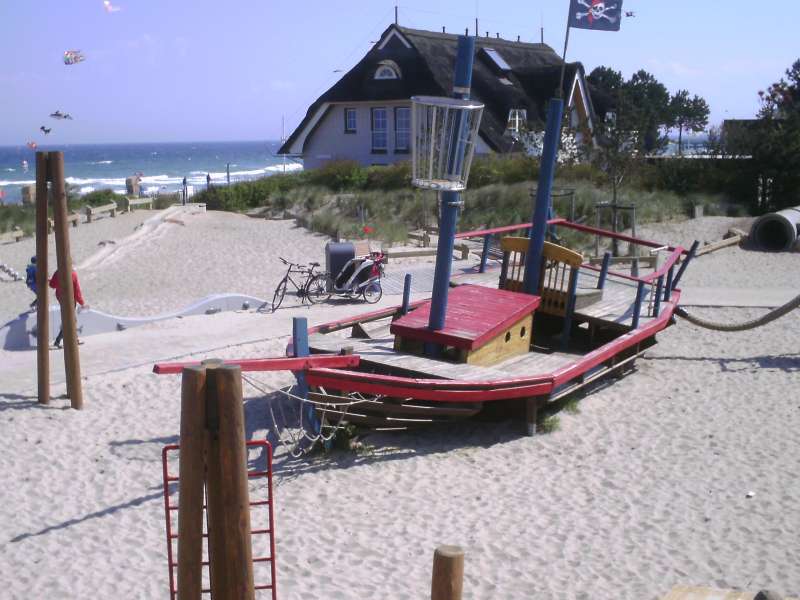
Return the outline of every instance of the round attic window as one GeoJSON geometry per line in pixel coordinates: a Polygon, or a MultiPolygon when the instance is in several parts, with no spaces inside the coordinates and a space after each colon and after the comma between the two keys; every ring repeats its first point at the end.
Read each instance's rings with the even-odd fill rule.
{"type": "Polygon", "coordinates": [[[400,72],[398,67],[391,61],[384,61],[379,64],[374,77],[377,80],[400,79],[400,72]]]}

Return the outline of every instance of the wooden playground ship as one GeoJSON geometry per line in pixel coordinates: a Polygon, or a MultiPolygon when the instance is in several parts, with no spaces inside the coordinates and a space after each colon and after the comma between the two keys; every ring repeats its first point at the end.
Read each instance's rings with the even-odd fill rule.
{"type": "Polygon", "coordinates": [[[548,402],[555,401],[607,375],[622,375],[646,349],[656,343],[656,335],[670,325],[680,297],[678,283],[694,251],[557,219],[549,220],[550,229],[579,231],[596,236],[612,238],[650,250],[660,259],[647,275],[611,270],[608,253],[600,266],[585,262],[579,252],[545,241],[537,293],[521,294],[529,238],[505,235],[530,228],[531,223],[464,233],[457,237],[484,237],[485,243],[480,267],[477,272],[452,281],[444,327],[433,332],[428,326],[431,300],[409,305],[407,293],[402,306],[310,328],[309,349],[312,354],[355,354],[360,358],[357,368],[310,368],[305,375],[319,416],[331,424],[343,422],[372,427],[399,428],[470,417],[483,412],[525,415],[528,433],[534,432],[538,408],[548,402]],[[502,267],[486,270],[490,238],[501,235],[502,267]],[[441,349],[435,359],[425,347],[431,344],[441,349]]]}

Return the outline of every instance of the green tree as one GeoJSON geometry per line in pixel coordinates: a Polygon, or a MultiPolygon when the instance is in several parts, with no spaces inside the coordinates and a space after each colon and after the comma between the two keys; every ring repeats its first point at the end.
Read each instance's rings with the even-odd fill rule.
{"type": "Polygon", "coordinates": [[[759,174],[759,187],[758,208],[763,211],[776,210],[797,204],[800,197],[800,60],[796,60],[785,73],[785,77],[773,84],[765,91],[759,91],[761,106],[756,126],[750,128],[749,133],[752,161],[759,174]]]}
{"type": "Polygon", "coordinates": [[[690,98],[688,90],[680,90],[671,97],[669,105],[669,109],[671,120],[670,127],[677,127],[679,132],[678,143],[678,154],[682,156],[682,135],[684,130],[694,132],[699,132],[705,129],[708,124],[709,109],[708,105],[704,99],[696,95],[690,98]]]}
{"type": "Polygon", "coordinates": [[[661,134],[661,130],[668,127],[671,121],[669,104],[670,96],[665,86],[656,80],[653,75],[643,70],[639,70],[623,85],[623,93],[630,108],[627,112],[630,126],[635,127],[641,132],[645,151],[652,152],[663,148],[666,143],[666,136],[661,134]]]}

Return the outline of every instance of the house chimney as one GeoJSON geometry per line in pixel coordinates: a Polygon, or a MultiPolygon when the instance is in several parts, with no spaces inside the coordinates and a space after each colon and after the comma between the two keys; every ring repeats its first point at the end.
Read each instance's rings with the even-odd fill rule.
{"type": "Polygon", "coordinates": [[[499,32],[497,32],[496,35],[496,36],[499,40],[500,37],[499,32]]]}
{"type": "Polygon", "coordinates": [[[517,42],[520,42],[520,37],[518,34],[517,38],[517,42]]]}
{"type": "Polygon", "coordinates": [[[486,31],[485,33],[485,37],[487,37],[488,39],[489,35],[489,31],[486,31]]]}
{"type": "Polygon", "coordinates": [[[446,33],[445,28],[445,26],[442,26],[442,33],[446,33]]]}

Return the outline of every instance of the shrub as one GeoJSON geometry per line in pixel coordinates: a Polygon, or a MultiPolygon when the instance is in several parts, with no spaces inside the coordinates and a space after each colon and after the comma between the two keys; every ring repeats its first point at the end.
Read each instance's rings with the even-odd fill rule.
{"type": "Polygon", "coordinates": [[[120,198],[112,189],[103,189],[101,190],[96,190],[88,193],[82,196],[78,199],[79,204],[86,206],[100,206],[108,204],[112,202],[116,202],[120,198]]]}
{"type": "Polygon", "coordinates": [[[373,167],[367,168],[367,180],[364,188],[374,190],[374,189],[389,190],[402,189],[411,187],[411,165],[409,161],[405,161],[385,166],[373,167]]]}
{"type": "Polygon", "coordinates": [[[308,172],[308,178],[310,182],[316,185],[324,186],[335,191],[360,189],[364,188],[367,182],[367,171],[357,161],[351,160],[336,160],[325,163],[323,166],[308,172]]]}

